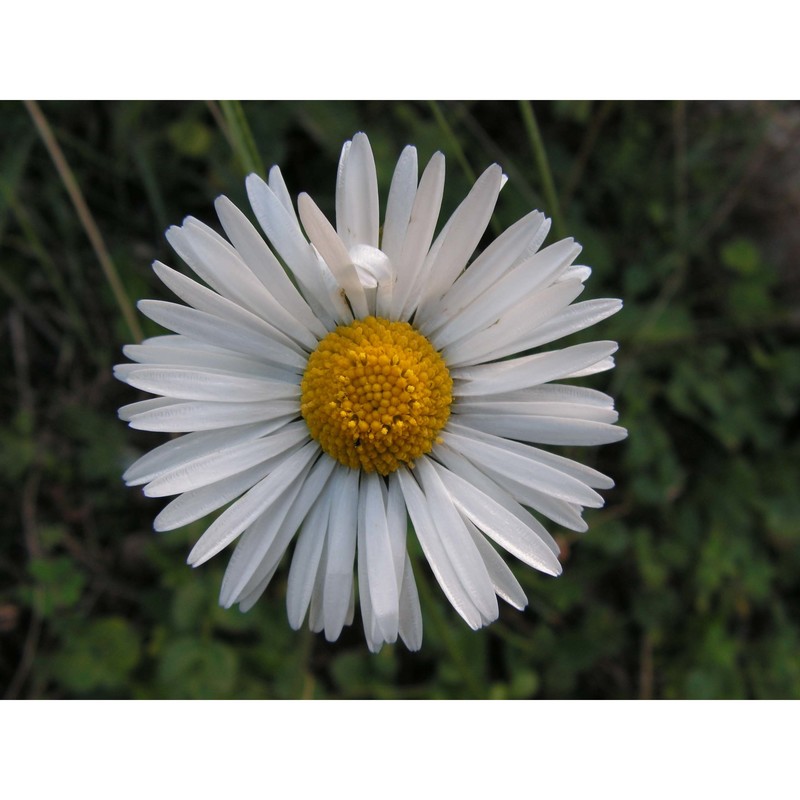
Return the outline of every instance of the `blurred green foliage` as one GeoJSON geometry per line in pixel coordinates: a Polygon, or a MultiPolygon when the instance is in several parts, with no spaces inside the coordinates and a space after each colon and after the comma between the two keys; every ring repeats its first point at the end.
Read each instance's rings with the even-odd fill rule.
{"type": "MultiPolygon", "coordinates": [[[[129,430],[116,419],[116,408],[137,398],[109,374],[130,334],[57,173],[22,104],[0,103],[0,319],[2,402],[0,429],[0,686],[7,697],[100,698],[800,698],[800,442],[797,435],[800,389],[799,308],[800,108],[795,104],[557,102],[533,104],[567,231],[585,246],[581,260],[595,269],[586,296],[624,298],[624,311],[580,337],[620,340],[617,370],[582,382],[614,393],[630,438],[621,444],[571,453],[617,479],[604,510],[588,512],[589,534],[558,531],[566,571],[557,581],[514,564],[531,604],[523,614],[506,607],[495,625],[474,634],[459,620],[418,558],[425,629],[423,650],[411,655],[399,644],[370,656],[357,623],[336,643],[289,629],[285,615],[285,569],[250,614],[216,605],[224,558],[191,571],[183,559],[204,525],[156,536],[151,521],[163,504],[121,484],[123,467],[164,438],[129,430]]],[[[307,190],[331,213],[339,148],[356,130],[367,130],[376,156],[383,201],[401,146],[415,142],[424,161],[439,148],[449,157],[444,212],[452,211],[482,168],[497,160],[509,176],[493,222],[495,232],[545,201],[519,105],[506,102],[69,103],[41,104],[101,230],[130,299],[167,296],[148,268],[155,257],[178,266],[162,235],[189,213],[213,224],[213,199],[222,192],[246,208],[243,179],[248,164],[280,164],[292,192],[307,190]],[[244,115],[253,137],[243,141],[229,123],[244,115]]]]}

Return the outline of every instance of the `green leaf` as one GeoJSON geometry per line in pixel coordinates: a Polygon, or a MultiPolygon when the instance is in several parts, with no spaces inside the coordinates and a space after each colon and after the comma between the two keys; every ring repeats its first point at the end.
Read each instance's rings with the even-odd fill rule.
{"type": "Polygon", "coordinates": [[[81,597],[86,581],[84,574],[72,561],[69,557],[62,557],[33,559],[29,566],[29,572],[36,581],[36,588],[40,590],[38,596],[40,605],[39,610],[43,616],[48,616],[58,609],[64,609],[74,606],[81,597]]]}
{"type": "Polygon", "coordinates": [[[169,126],[167,133],[169,140],[180,154],[196,158],[201,158],[209,152],[212,144],[212,133],[208,126],[198,119],[182,118],[169,126]]]}
{"type": "Polygon", "coordinates": [[[159,681],[167,697],[174,698],[203,699],[227,698],[232,695],[238,672],[238,659],[235,651],[228,646],[218,641],[199,639],[185,636],[168,643],[162,653],[158,673],[159,681]]]}
{"type": "Polygon", "coordinates": [[[107,617],[92,622],[87,627],[74,630],[65,639],[63,648],[53,656],[50,667],[53,677],[58,680],[68,689],[78,694],[87,694],[100,690],[111,690],[123,688],[140,659],[141,647],[138,634],[126,620],[118,617],[107,617]]]}
{"type": "Polygon", "coordinates": [[[726,243],[721,250],[721,260],[725,266],[740,275],[752,275],[758,270],[761,260],[758,248],[752,240],[741,238],[737,238],[726,243]]]}

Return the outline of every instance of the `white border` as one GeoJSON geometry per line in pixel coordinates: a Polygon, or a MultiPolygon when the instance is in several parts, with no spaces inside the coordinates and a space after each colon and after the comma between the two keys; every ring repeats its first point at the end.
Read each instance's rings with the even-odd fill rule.
{"type": "Polygon", "coordinates": [[[784,797],[794,784],[794,709],[790,703],[742,701],[668,702],[311,702],[18,702],[5,703],[0,737],[5,787],[11,787],[10,797],[47,797],[75,793],[84,798],[189,797],[193,798],[296,797],[400,798],[580,797],[651,798],[700,797],[784,797]]]}
{"type": "Polygon", "coordinates": [[[347,4],[310,1],[296,4],[235,0],[209,5],[183,0],[140,0],[136,5],[79,0],[12,4],[3,14],[4,43],[0,55],[0,97],[15,99],[241,98],[301,99],[514,98],[738,98],[785,99],[799,96],[800,72],[796,67],[796,36],[785,2],[763,0],[759,5],[679,0],[659,4],[614,0],[602,3],[569,1],[524,3],[517,0],[456,4],[442,0],[408,0],[400,4],[350,0],[347,4]]]}

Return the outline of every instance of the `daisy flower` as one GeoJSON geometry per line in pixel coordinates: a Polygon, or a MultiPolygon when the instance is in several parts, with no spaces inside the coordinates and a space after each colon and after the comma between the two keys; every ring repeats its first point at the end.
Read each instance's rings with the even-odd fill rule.
{"type": "Polygon", "coordinates": [[[527,597],[495,545],[545,574],[560,574],[559,548],[538,517],[576,531],[587,530],[581,510],[604,504],[598,490],[613,487],[612,479],[538,445],[597,445],[624,439],[610,396],[561,381],[610,369],[616,342],[601,341],[542,352],[538,348],[606,318],[622,307],[618,299],[575,302],[591,269],[573,264],[581,248],[570,238],[541,249],[550,222],[537,210],[518,220],[467,266],[487,227],[505,177],[497,164],[489,167],[435,237],[445,178],[444,155],[436,153],[418,178],[417,151],[405,147],[393,174],[381,233],[376,168],[367,136],[360,132],[344,145],[336,177],[335,228],[306,193],[299,196],[296,210],[278,167],[273,167],[266,182],[253,173],[245,181],[252,210],[268,241],[233,203],[221,196],[214,205],[227,239],[192,217],[167,231],[168,242],[203,284],[155,261],[155,273],[184,304],[144,299],[138,308],[151,319],[173,332],[123,349],[131,363],[115,367],[116,377],[157,397],[123,406],[119,414],[132,428],[185,434],[145,454],[123,474],[149,497],[176,496],[155,519],[156,531],[175,529],[224,508],[193,547],[187,562],[196,568],[238,539],[222,582],[220,604],[248,610],[264,592],[294,540],[287,590],[288,623],[297,630],[307,615],[311,629],[334,641],[353,619],[357,594],[367,645],[374,651],[400,637],[411,651],[422,646],[422,618],[407,542],[408,520],[442,592],[472,629],[497,619],[499,597],[521,610],[527,597]]]}

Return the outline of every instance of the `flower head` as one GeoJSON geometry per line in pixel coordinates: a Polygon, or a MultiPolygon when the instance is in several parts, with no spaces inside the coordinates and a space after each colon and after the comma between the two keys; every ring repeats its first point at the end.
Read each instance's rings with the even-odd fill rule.
{"type": "Polygon", "coordinates": [[[140,301],[140,311],[176,334],[154,337],[123,351],[134,363],[116,366],[115,376],[158,397],[122,407],[119,415],[136,429],[186,433],[144,455],[125,472],[124,479],[150,496],[177,495],[155,519],[156,530],[172,530],[226,506],[188,555],[190,565],[198,566],[238,539],[223,581],[220,603],[248,610],[265,590],[294,538],[287,597],[289,623],[298,629],[308,614],[310,627],[334,641],[355,615],[354,561],[365,637],[372,651],[400,636],[411,650],[421,647],[423,621],[406,541],[409,518],[433,574],[455,609],[475,630],[498,617],[498,596],[521,610],[528,600],[493,543],[545,574],[559,575],[558,546],[532,511],[572,530],[586,531],[581,509],[604,504],[597,491],[614,485],[608,477],[537,445],[595,445],[624,439],[610,396],[561,381],[612,368],[616,342],[594,342],[543,352],[534,350],[607,317],[622,307],[617,299],[575,303],[591,270],[573,264],[581,248],[570,238],[540,250],[550,222],[535,210],[510,227],[467,266],[486,229],[505,178],[497,164],[488,168],[434,239],[444,184],[444,156],[435,154],[418,180],[417,150],[406,146],[394,171],[381,235],[375,164],[366,134],[360,133],[343,147],[337,178],[335,229],[307,194],[300,194],[296,210],[277,166],[266,181],[250,174],[246,184],[252,209],[270,244],[225,196],[215,202],[227,240],[192,217],[167,232],[169,243],[206,286],[156,261],[155,273],[187,305],[151,300],[140,301]]]}

